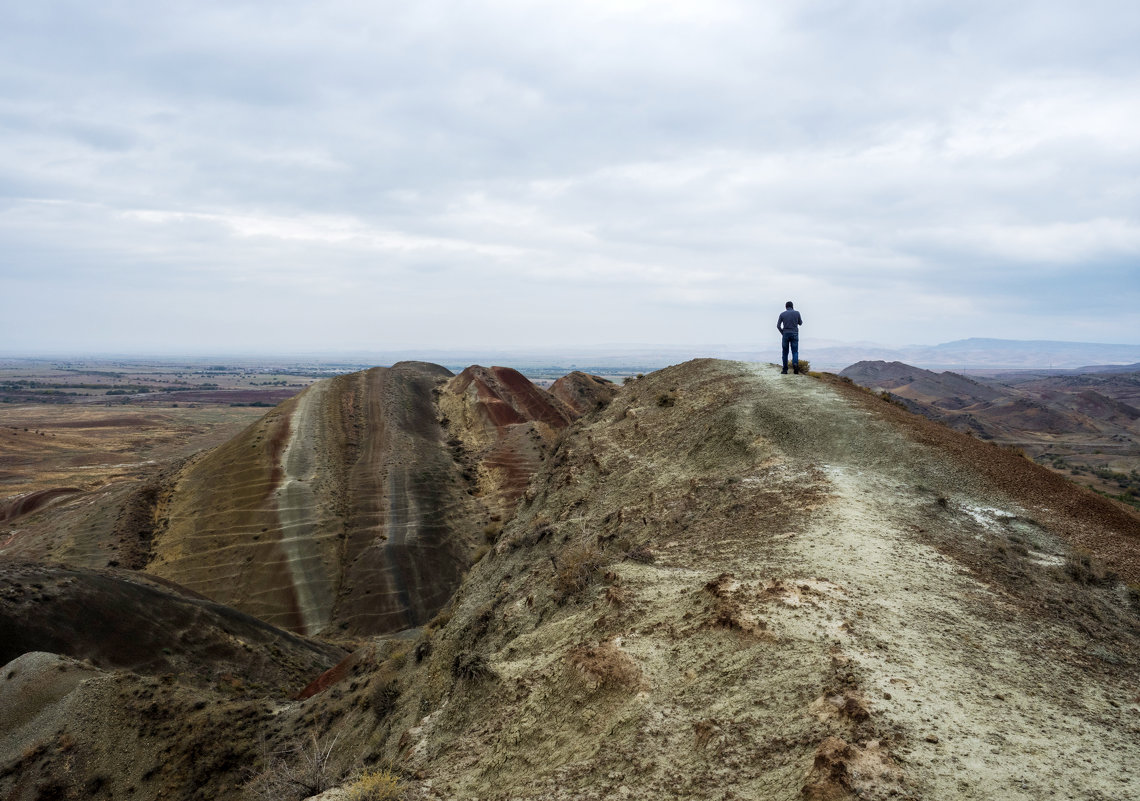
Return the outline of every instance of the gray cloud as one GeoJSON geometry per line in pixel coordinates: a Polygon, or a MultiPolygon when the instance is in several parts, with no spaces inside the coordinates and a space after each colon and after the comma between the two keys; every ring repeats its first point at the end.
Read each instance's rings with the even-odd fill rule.
{"type": "Polygon", "coordinates": [[[393,344],[447,347],[632,342],[747,342],[767,336],[772,312],[793,296],[809,321],[805,334],[833,339],[928,343],[971,336],[1140,342],[1140,160],[1137,38],[1140,12],[1132,3],[1094,2],[795,3],[326,3],[22,4],[0,12],[0,337],[4,349],[69,348],[380,348],[393,344]]]}

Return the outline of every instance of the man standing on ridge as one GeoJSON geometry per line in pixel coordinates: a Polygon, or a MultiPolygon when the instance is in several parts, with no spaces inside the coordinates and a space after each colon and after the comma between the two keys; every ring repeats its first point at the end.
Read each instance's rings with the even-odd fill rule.
{"type": "Polygon", "coordinates": [[[798,329],[803,323],[800,313],[794,309],[792,301],[787,301],[786,310],[779,315],[776,329],[782,333],[782,355],[783,365],[782,374],[788,374],[788,352],[790,346],[792,353],[794,374],[799,374],[798,344],[799,340],[798,329]]]}

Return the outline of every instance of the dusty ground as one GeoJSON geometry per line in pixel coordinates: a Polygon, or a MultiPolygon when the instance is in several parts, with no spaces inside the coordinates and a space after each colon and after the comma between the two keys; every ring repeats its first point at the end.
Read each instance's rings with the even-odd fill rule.
{"type": "Polygon", "coordinates": [[[265,413],[265,409],[219,406],[156,409],[137,405],[95,406],[71,405],[4,405],[0,406],[0,558],[64,561],[76,566],[101,567],[112,565],[139,568],[145,565],[147,544],[139,541],[138,532],[154,530],[149,508],[157,491],[156,479],[197,451],[224,443],[265,413]]]}
{"type": "MultiPolygon", "coordinates": [[[[258,768],[257,732],[281,753],[315,735],[328,747],[335,784],[366,767],[391,767],[404,777],[410,798],[503,800],[650,798],[751,799],[1132,799],[1140,796],[1140,591],[1116,580],[1140,578],[1140,517],[1074,486],[1017,455],[942,428],[840,381],[781,375],[769,366],[700,360],[653,373],[622,388],[610,404],[571,427],[545,462],[489,552],[470,570],[451,603],[425,627],[374,641],[325,677],[305,700],[271,705],[243,702],[128,675],[95,672],[31,656],[10,681],[36,681],[46,688],[20,715],[39,722],[8,741],[16,759],[0,771],[0,791],[23,801],[67,763],[105,774],[104,787],[145,797],[254,798],[258,768]],[[131,744],[139,759],[125,766],[110,740],[131,744]]],[[[0,705],[20,695],[0,686],[0,705]]]]}
{"type": "Polygon", "coordinates": [[[127,404],[112,407],[67,405],[0,405],[0,506],[25,493],[66,486],[91,489],[114,479],[139,473],[136,468],[151,468],[158,463],[179,458],[226,441],[265,413],[264,409],[241,407],[186,407],[159,409],[127,404]]]}
{"type": "Polygon", "coordinates": [[[781,376],[766,366],[696,363],[668,369],[631,385],[607,411],[568,436],[495,549],[464,584],[447,625],[432,640],[428,667],[412,674],[383,753],[428,777],[418,789],[431,798],[818,798],[1134,798],[1140,791],[1140,703],[1133,680],[1140,661],[1136,599],[1097,572],[1072,576],[1064,569],[1073,551],[1062,535],[1079,523],[1087,536],[1117,537],[1122,566],[1135,566],[1140,523],[1082,492],[1087,511],[1059,508],[1016,487],[1050,474],[1016,456],[918,422],[909,426],[886,403],[818,381],[781,376]],[[961,443],[958,454],[933,441],[944,435],[961,443]],[[1002,487],[991,471],[1010,473],[1002,487]]]}

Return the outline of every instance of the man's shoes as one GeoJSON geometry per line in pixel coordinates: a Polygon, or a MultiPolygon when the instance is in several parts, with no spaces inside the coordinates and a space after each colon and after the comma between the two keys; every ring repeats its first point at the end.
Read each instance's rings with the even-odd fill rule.
{"type": "Polygon", "coordinates": [[[788,371],[785,367],[783,370],[782,368],[781,374],[787,374],[788,372],[788,371]]]}
{"type": "Polygon", "coordinates": [[[793,367],[794,374],[798,375],[800,372],[798,365],[793,367]]]}

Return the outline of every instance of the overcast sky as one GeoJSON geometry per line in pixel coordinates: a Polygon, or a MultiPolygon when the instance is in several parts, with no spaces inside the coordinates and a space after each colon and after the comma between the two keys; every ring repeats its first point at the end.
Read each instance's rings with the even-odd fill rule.
{"type": "Polygon", "coordinates": [[[824,340],[930,344],[974,336],[1140,344],[1140,3],[1060,0],[760,2],[288,2],[37,2],[0,2],[0,351],[228,352],[443,348],[778,342],[774,320],[788,298],[802,311],[804,346],[824,340]]]}

